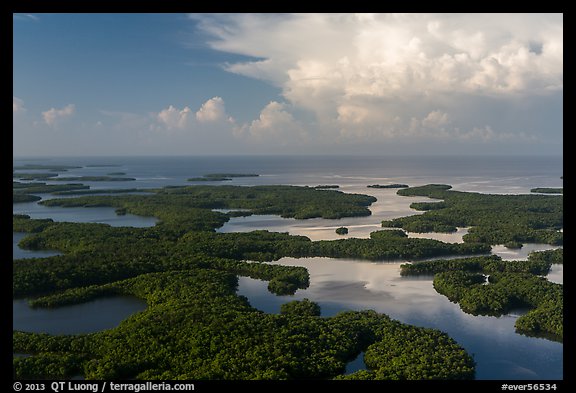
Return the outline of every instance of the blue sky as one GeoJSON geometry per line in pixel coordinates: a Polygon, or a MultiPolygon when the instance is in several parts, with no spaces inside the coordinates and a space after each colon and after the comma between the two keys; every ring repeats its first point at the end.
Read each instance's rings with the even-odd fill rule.
{"type": "Polygon", "coordinates": [[[563,18],[562,14],[105,14],[13,14],[13,115],[14,155],[184,155],[251,154],[562,154],[563,137],[563,18]]]}

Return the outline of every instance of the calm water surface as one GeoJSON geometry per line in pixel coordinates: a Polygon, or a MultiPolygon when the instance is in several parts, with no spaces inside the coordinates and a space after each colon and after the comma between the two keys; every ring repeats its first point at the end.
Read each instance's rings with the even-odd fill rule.
{"type": "Polygon", "coordinates": [[[50,309],[29,307],[27,300],[23,299],[13,300],[13,329],[27,332],[57,334],[79,334],[96,332],[116,327],[120,322],[135,313],[146,309],[147,305],[143,300],[133,297],[120,296],[98,299],[80,304],[61,307],[50,309]]]}
{"type": "MultiPolygon", "coordinates": [[[[372,195],[379,200],[370,207],[372,216],[337,220],[314,219],[310,220],[283,219],[276,216],[235,217],[221,228],[220,232],[239,232],[263,229],[307,236],[313,240],[344,238],[334,233],[337,227],[344,226],[350,228],[347,237],[367,238],[372,231],[381,229],[380,221],[419,213],[409,208],[410,203],[430,199],[396,196],[396,189],[380,189],[366,188],[372,184],[404,183],[413,186],[435,183],[451,184],[455,190],[499,194],[529,193],[533,187],[562,187],[563,163],[560,157],[217,157],[96,157],[92,158],[46,158],[41,163],[76,165],[116,163],[117,167],[87,167],[65,171],[62,176],[105,175],[111,172],[123,172],[137,181],[117,182],[84,182],[94,189],[121,188],[153,188],[171,185],[193,185],[185,179],[215,172],[258,173],[260,177],[235,179],[227,182],[205,182],[201,184],[227,184],[240,185],[285,184],[314,186],[322,184],[339,185],[339,191],[372,195]]],[[[275,296],[267,292],[267,282],[240,277],[238,293],[247,297],[254,307],[270,313],[278,313],[281,304],[296,299],[308,298],[319,303],[325,317],[343,310],[373,309],[406,323],[440,329],[449,334],[475,356],[478,379],[563,379],[563,344],[543,339],[527,337],[514,333],[514,323],[523,310],[500,317],[471,316],[460,311],[459,307],[432,289],[432,277],[400,277],[399,262],[378,263],[347,259],[314,258],[304,259],[284,258],[274,263],[307,267],[310,273],[310,287],[291,296],[275,296]]],[[[80,333],[112,328],[129,315],[145,308],[143,301],[131,298],[109,298],[83,304],[51,310],[29,308],[24,300],[14,300],[14,329],[61,334],[80,333]]],[[[103,222],[111,225],[145,227],[155,225],[156,219],[133,216],[117,216],[112,208],[49,208],[33,203],[13,204],[14,213],[28,214],[34,218],[51,218],[56,221],[103,222]]],[[[502,246],[494,246],[492,252],[506,259],[525,259],[530,251],[553,248],[547,245],[525,245],[521,250],[509,250],[502,246]]],[[[449,242],[461,242],[468,228],[460,228],[455,234],[407,234],[411,237],[430,237],[449,242]]],[[[563,265],[554,265],[547,278],[556,283],[563,283],[563,265]]],[[[348,373],[363,366],[361,359],[349,364],[348,373]]],[[[14,164],[39,163],[21,158],[14,160],[14,164]]],[[[15,254],[19,252],[15,246],[21,235],[14,234],[13,246],[15,254]]],[[[25,257],[39,254],[24,253],[25,257]]],[[[40,195],[52,199],[53,195],[40,195]]]]}
{"type": "MultiPolygon", "coordinates": [[[[114,208],[110,207],[93,207],[89,208],[79,207],[49,207],[41,205],[36,202],[31,202],[27,203],[13,204],[13,214],[25,214],[34,219],[43,219],[50,218],[54,221],[59,222],[100,223],[102,223],[117,227],[123,226],[142,227],[151,227],[156,225],[157,219],[153,217],[143,217],[130,214],[122,215],[117,215],[114,208]]],[[[49,197],[54,198],[54,196],[49,197]]]]}
{"type": "Polygon", "coordinates": [[[294,296],[275,296],[267,291],[267,282],[244,277],[240,277],[238,293],[247,297],[253,306],[269,313],[279,313],[281,304],[294,300],[310,299],[320,304],[323,316],[331,316],[341,311],[370,309],[387,314],[393,318],[413,325],[440,329],[447,333],[473,354],[477,364],[477,379],[562,379],[562,344],[543,339],[526,337],[515,333],[514,324],[522,311],[500,317],[474,316],[463,313],[457,305],[435,291],[432,285],[432,276],[400,277],[400,262],[377,263],[347,259],[315,258],[281,258],[276,264],[306,267],[310,274],[310,286],[305,290],[298,290],[294,296]]]}
{"type": "Polygon", "coordinates": [[[50,257],[51,256],[60,255],[61,253],[57,251],[41,250],[27,250],[23,249],[18,246],[19,241],[27,235],[26,233],[13,232],[13,245],[12,249],[13,253],[13,259],[36,258],[50,257]]]}

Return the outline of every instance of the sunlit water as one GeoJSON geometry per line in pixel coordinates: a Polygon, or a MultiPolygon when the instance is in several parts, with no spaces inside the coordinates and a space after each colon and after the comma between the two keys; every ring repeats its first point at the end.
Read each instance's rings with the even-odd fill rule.
{"type": "MultiPolygon", "coordinates": [[[[92,158],[50,158],[39,160],[14,159],[14,165],[33,163],[79,165],[116,163],[118,167],[85,167],[64,172],[61,176],[98,176],[113,172],[123,172],[137,181],[115,182],[86,182],[92,189],[151,188],[179,185],[194,185],[186,179],[210,173],[260,173],[260,177],[238,178],[224,182],[202,182],[203,186],[225,184],[246,186],[284,184],[313,186],[339,184],[339,191],[372,195],[379,200],[370,206],[371,216],[336,220],[315,219],[309,220],[282,219],[276,216],[235,217],[218,230],[222,232],[242,232],[260,229],[307,236],[313,240],[326,240],[350,237],[367,238],[372,231],[381,230],[381,221],[420,213],[409,208],[411,202],[432,201],[428,198],[398,196],[395,189],[373,189],[366,185],[400,183],[416,186],[432,183],[451,184],[455,190],[499,194],[529,193],[533,187],[562,187],[562,157],[246,157],[96,157],[92,158]],[[342,225],[349,228],[349,235],[337,235],[334,230],[342,225]]],[[[514,333],[514,321],[525,311],[520,310],[499,318],[467,315],[432,288],[432,277],[400,277],[398,263],[377,263],[357,260],[320,258],[304,259],[284,258],[276,263],[307,267],[310,273],[310,287],[291,296],[275,296],[267,292],[267,282],[240,277],[238,293],[247,297],[254,307],[270,313],[278,313],[281,304],[296,299],[308,298],[320,303],[324,317],[345,310],[373,309],[406,323],[440,329],[449,334],[475,356],[478,379],[563,379],[563,344],[543,339],[527,337],[514,333]]],[[[79,333],[112,328],[128,316],[143,309],[146,305],[137,299],[111,298],[53,310],[29,309],[24,300],[14,301],[14,329],[61,334],[79,333]],[[114,316],[110,323],[101,325],[95,320],[114,316]]],[[[102,222],[115,226],[147,227],[156,224],[156,219],[127,215],[118,217],[112,208],[49,208],[33,203],[13,204],[14,213],[28,214],[33,218],[51,218],[57,221],[88,222],[102,222]]],[[[552,246],[526,244],[522,249],[512,250],[496,245],[491,251],[506,260],[525,259],[530,251],[548,249],[552,246]]],[[[408,237],[427,237],[449,242],[461,242],[468,228],[459,228],[455,234],[422,234],[408,233],[408,237]]],[[[13,246],[15,257],[49,256],[50,251],[31,252],[18,250],[19,234],[14,234],[13,246]]],[[[563,265],[554,265],[546,278],[557,283],[563,283],[563,265]]],[[[360,359],[348,365],[348,373],[364,366],[360,359]]],[[[44,199],[57,197],[43,194],[44,199]]]]}
{"type": "Polygon", "coordinates": [[[130,214],[122,215],[117,215],[114,208],[110,207],[95,207],[91,208],[77,207],[49,207],[41,205],[36,202],[31,202],[27,203],[13,204],[13,214],[24,214],[29,216],[34,219],[43,219],[50,218],[54,221],[59,222],[101,223],[117,227],[123,226],[142,227],[150,227],[155,225],[158,220],[153,217],[143,217],[130,214]]]}
{"type": "Polygon", "coordinates": [[[409,324],[439,329],[447,333],[473,354],[477,364],[477,379],[562,379],[562,344],[543,339],[526,337],[515,333],[514,323],[522,312],[513,313],[501,317],[475,316],[463,313],[457,305],[435,291],[432,284],[432,276],[400,277],[400,263],[382,263],[343,259],[319,258],[281,258],[276,264],[306,267],[310,274],[310,287],[304,290],[298,290],[294,296],[276,296],[267,291],[267,282],[240,276],[238,293],[247,297],[253,306],[268,313],[278,313],[282,303],[307,298],[320,304],[323,316],[331,316],[341,311],[372,309],[409,324]]]}

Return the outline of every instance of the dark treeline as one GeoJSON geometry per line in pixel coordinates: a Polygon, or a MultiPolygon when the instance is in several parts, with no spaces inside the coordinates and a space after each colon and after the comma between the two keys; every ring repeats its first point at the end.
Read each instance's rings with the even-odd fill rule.
{"type": "Polygon", "coordinates": [[[386,189],[397,188],[408,188],[409,186],[405,184],[401,184],[395,183],[394,184],[382,185],[378,184],[370,185],[366,186],[369,188],[386,189]]]}
{"type": "Polygon", "coordinates": [[[104,194],[111,194],[134,193],[141,193],[150,192],[145,189],[129,188],[131,189],[105,189],[83,190],[59,191],[52,192],[51,194],[56,195],[83,195],[104,194]]]}
{"type": "MultiPolygon", "coordinates": [[[[216,233],[201,227],[196,231],[185,230],[173,224],[160,225],[150,228],[112,227],[106,224],[51,222],[53,220],[31,220],[22,215],[14,216],[13,231],[33,233],[19,241],[22,248],[35,250],[48,249],[74,254],[90,252],[109,253],[124,252],[124,248],[132,248],[138,245],[138,250],[142,252],[170,249],[182,255],[198,255],[222,258],[245,260],[266,261],[278,260],[283,257],[317,257],[358,258],[371,260],[420,259],[448,255],[466,255],[490,252],[490,246],[483,244],[469,244],[447,243],[430,239],[408,238],[404,232],[387,230],[372,233],[370,239],[359,239],[355,238],[326,241],[310,241],[307,237],[264,231],[254,231],[246,233],[216,233]]],[[[226,219],[225,215],[204,209],[193,209],[194,212],[205,213],[205,218],[220,214],[226,219]]],[[[182,214],[179,218],[192,217],[190,214],[182,214]]],[[[198,215],[193,217],[199,220],[204,216],[198,215]]],[[[186,222],[188,229],[191,222],[186,222]]]]}
{"type": "Polygon", "coordinates": [[[140,297],[146,300],[149,308],[132,316],[113,329],[88,335],[56,336],[19,332],[13,332],[14,351],[34,356],[13,359],[15,378],[68,378],[80,374],[89,379],[201,380],[206,379],[328,379],[343,375],[346,363],[365,350],[368,370],[345,377],[351,379],[468,379],[474,378],[474,361],[462,348],[445,334],[434,330],[404,325],[374,311],[341,313],[331,318],[318,317],[319,305],[308,301],[288,303],[280,315],[265,314],[250,307],[246,299],[235,295],[237,280],[233,274],[206,269],[145,274],[108,285],[118,293],[140,297]]]}
{"type": "Polygon", "coordinates": [[[125,177],[116,177],[104,175],[105,176],[87,176],[65,177],[61,177],[49,179],[55,181],[115,181],[135,181],[135,178],[125,177]]]}
{"type": "Polygon", "coordinates": [[[63,191],[77,190],[84,189],[88,189],[89,186],[78,184],[48,185],[42,182],[25,183],[13,181],[13,203],[31,202],[40,200],[42,198],[33,194],[52,193],[63,191]]]}
{"type": "Polygon", "coordinates": [[[66,171],[70,169],[77,169],[82,168],[81,166],[59,165],[34,164],[27,164],[25,165],[15,166],[14,165],[13,170],[49,170],[57,172],[62,171],[66,171]]]}
{"type": "Polygon", "coordinates": [[[53,172],[51,173],[13,173],[13,178],[20,180],[30,181],[33,180],[54,180],[51,178],[53,178],[59,175],[58,174],[53,172]]]}
{"type": "Polygon", "coordinates": [[[543,193],[558,194],[562,194],[563,192],[563,188],[554,188],[542,187],[538,187],[536,188],[532,188],[530,191],[530,192],[535,193],[543,193]]]}
{"type": "Polygon", "coordinates": [[[401,275],[405,276],[414,275],[431,275],[442,272],[454,270],[459,270],[469,272],[478,272],[491,273],[500,272],[523,273],[530,273],[538,275],[544,275],[548,274],[552,263],[539,257],[531,257],[540,253],[532,253],[528,261],[504,261],[497,255],[484,256],[444,260],[438,260],[417,262],[410,264],[405,264],[401,265],[401,275]]]}
{"type": "Polygon", "coordinates": [[[434,274],[433,284],[436,291],[446,296],[452,301],[458,303],[463,311],[476,315],[491,315],[500,316],[515,308],[531,308],[529,312],[518,319],[515,325],[518,332],[528,335],[548,338],[557,341],[563,341],[563,285],[552,283],[538,275],[547,275],[552,263],[562,263],[562,249],[530,253],[527,261],[503,261],[499,256],[485,256],[446,260],[434,260],[401,265],[401,275],[434,274]]]}
{"type": "Polygon", "coordinates": [[[34,202],[43,199],[40,197],[35,195],[25,194],[26,193],[13,192],[13,200],[12,198],[13,203],[14,203],[34,202]]]}
{"type": "Polygon", "coordinates": [[[509,244],[516,246],[523,242],[562,245],[564,235],[559,231],[563,226],[563,196],[541,195],[495,195],[453,191],[449,185],[431,184],[425,186],[402,189],[396,193],[405,196],[423,196],[443,200],[438,203],[413,203],[411,207],[420,210],[425,210],[424,214],[405,217],[383,222],[382,226],[402,228],[410,232],[454,232],[459,227],[471,227],[463,239],[466,243],[509,244]]]}
{"type": "Polygon", "coordinates": [[[253,174],[249,173],[245,174],[239,173],[215,173],[211,174],[206,174],[201,177],[188,178],[188,181],[228,181],[234,178],[253,177],[259,177],[259,174],[253,174]]]}
{"type": "Polygon", "coordinates": [[[534,261],[553,264],[563,264],[563,249],[561,248],[556,249],[530,253],[528,260],[530,261],[534,261]]]}
{"type": "Polygon", "coordinates": [[[113,197],[105,196],[90,196],[66,199],[54,199],[41,202],[48,206],[102,206],[125,207],[131,213],[148,216],[156,216],[165,221],[174,221],[175,217],[163,218],[169,212],[181,211],[184,215],[187,210],[192,208],[203,209],[249,209],[255,214],[273,214],[288,218],[306,219],[320,217],[330,219],[336,219],[344,217],[366,216],[371,214],[368,206],[377,200],[370,196],[358,194],[347,194],[330,190],[315,189],[311,187],[281,186],[258,186],[252,187],[230,186],[193,186],[189,187],[166,188],[159,191],[154,195],[134,195],[113,197]]]}
{"type": "Polygon", "coordinates": [[[541,336],[559,341],[563,341],[563,292],[561,284],[552,283],[542,277],[527,273],[492,273],[489,277],[489,281],[486,286],[484,275],[459,271],[448,271],[434,275],[434,288],[440,293],[446,296],[452,301],[457,302],[463,311],[476,315],[490,315],[499,316],[506,313],[515,308],[530,307],[531,311],[516,320],[515,326],[518,332],[533,336],[541,336]]]}

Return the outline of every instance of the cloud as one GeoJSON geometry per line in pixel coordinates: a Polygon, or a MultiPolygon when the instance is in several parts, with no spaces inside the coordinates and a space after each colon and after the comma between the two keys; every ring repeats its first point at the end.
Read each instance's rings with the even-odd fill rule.
{"type": "Polygon", "coordinates": [[[205,102],[201,107],[196,113],[195,116],[197,121],[203,123],[224,121],[228,119],[225,109],[224,100],[220,97],[213,97],[205,102]]]}
{"type": "Polygon", "coordinates": [[[192,112],[190,108],[186,106],[184,109],[180,110],[170,105],[168,108],[163,110],[158,113],[157,118],[158,122],[164,126],[169,130],[176,129],[185,129],[189,127],[191,120],[190,113],[192,112]]]}
{"type": "Polygon", "coordinates": [[[13,114],[21,113],[26,111],[26,109],[24,107],[24,105],[23,100],[13,96],[13,114]]]}
{"type": "Polygon", "coordinates": [[[447,113],[437,110],[436,110],[429,113],[422,121],[422,125],[425,127],[434,128],[438,128],[445,125],[449,123],[449,117],[447,113]]]}
{"type": "MultiPolygon", "coordinates": [[[[498,100],[500,107],[514,109],[527,97],[546,97],[561,93],[563,88],[563,15],[559,14],[244,14],[237,15],[217,14],[213,15],[192,15],[198,26],[209,38],[208,45],[215,50],[251,57],[247,60],[226,63],[222,67],[230,72],[265,81],[280,88],[286,105],[281,109],[271,103],[250,126],[249,134],[258,137],[273,135],[277,127],[268,126],[272,117],[279,123],[282,117],[287,124],[298,124],[292,114],[299,111],[311,114],[315,120],[306,125],[307,135],[312,135],[310,124],[324,140],[330,135],[336,138],[371,140],[411,137],[418,135],[465,138],[469,135],[480,139],[495,138],[489,132],[497,133],[504,128],[495,117],[478,124],[477,113],[488,113],[490,100],[498,100]],[[483,101],[486,106],[473,108],[470,103],[483,101]],[[465,133],[456,130],[475,130],[465,133]]],[[[297,128],[292,127],[292,134],[303,134],[297,128]]],[[[519,129],[506,132],[524,132],[519,129]]]]}
{"type": "Polygon", "coordinates": [[[192,130],[199,131],[207,128],[224,126],[229,128],[235,124],[235,120],[226,113],[224,100],[220,97],[216,96],[203,103],[199,109],[195,112],[186,105],[183,109],[179,109],[171,105],[167,108],[160,111],[156,116],[156,124],[152,128],[168,130],[192,130]]]}
{"type": "Polygon", "coordinates": [[[47,111],[41,113],[46,124],[51,127],[57,127],[59,123],[63,120],[71,117],[75,112],[75,104],[67,104],[63,109],[58,109],[52,108],[47,111]]]}
{"type": "Polygon", "coordinates": [[[243,14],[237,15],[212,16],[201,20],[200,27],[215,38],[208,43],[215,49],[259,58],[255,60],[228,64],[226,69],[243,75],[272,81],[283,87],[317,89],[335,85],[346,95],[386,96],[394,92],[443,91],[465,91],[477,94],[500,94],[520,91],[562,88],[563,52],[562,15],[498,14],[446,14],[314,14],[292,15],[243,14]]]}
{"type": "Polygon", "coordinates": [[[259,141],[273,140],[277,143],[286,144],[290,142],[299,142],[306,138],[306,133],[302,126],[298,123],[292,114],[285,110],[286,105],[273,101],[265,106],[257,119],[254,120],[243,128],[248,131],[249,135],[259,141]]]}

